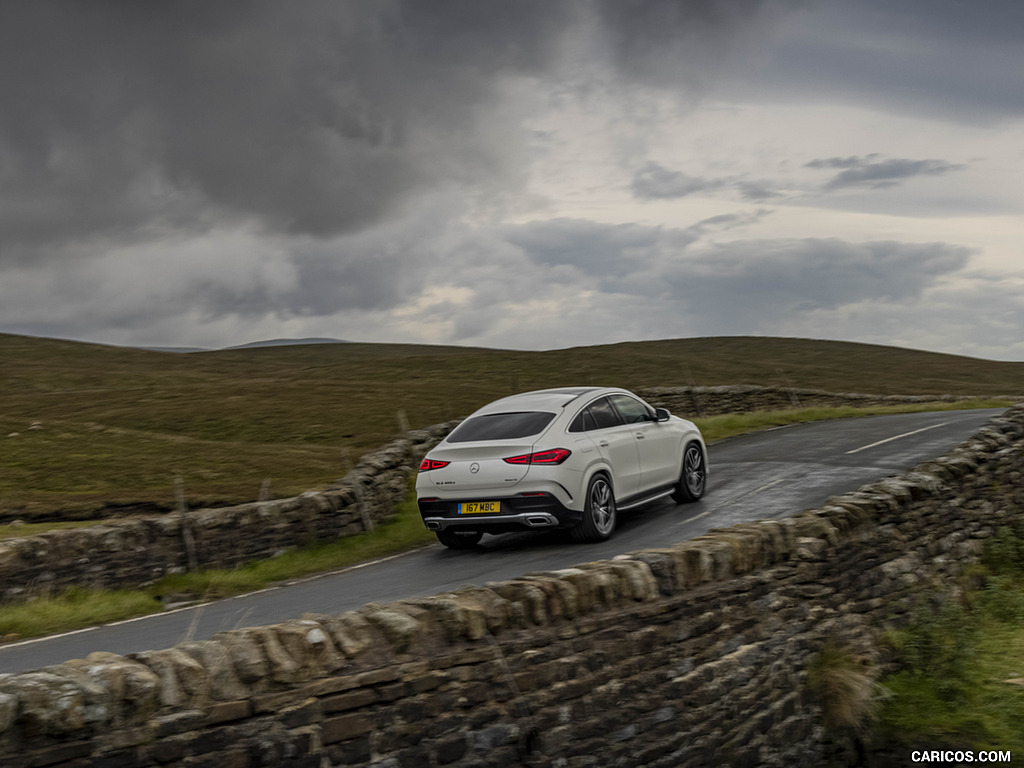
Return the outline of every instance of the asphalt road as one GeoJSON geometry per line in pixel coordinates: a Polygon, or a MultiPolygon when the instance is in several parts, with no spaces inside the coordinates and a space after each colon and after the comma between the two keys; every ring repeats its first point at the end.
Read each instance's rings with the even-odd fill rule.
{"type": "Polygon", "coordinates": [[[0,673],[28,670],[101,651],[121,653],[169,647],[184,640],[204,639],[221,630],[276,623],[308,612],[329,614],[357,608],[367,603],[430,595],[465,585],[512,578],[532,571],[549,570],[687,539],[716,528],[751,520],[786,516],[821,505],[829,496],[840,494],[942,454],[965,439],[1001,409],[893,415],[802,424],[724,440],[710,447],[709,490],[699,503],[677,506],[668,499],[620,516],[619,526],[611,540],[598,544],[574,544],[557,531],[485,536],[480,550],[450,551],[438,544],[409,553],[229,599],[51,637],[0,646],[0,673]]]}

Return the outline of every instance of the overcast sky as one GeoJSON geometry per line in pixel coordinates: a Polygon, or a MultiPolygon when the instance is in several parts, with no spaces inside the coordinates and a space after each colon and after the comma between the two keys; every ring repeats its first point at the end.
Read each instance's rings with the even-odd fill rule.
{"type": "Polygon", "coordinates": [[[1009,360],[1024,360],[1024,87],[1024,3],[1015,0],[360,0],[36,1],[0,5],[0,331],[129,345],[221,347],[267,338],[324,336],[363,341],[424,342],[529,349],[708,335],[774,335],[863,341],[1009,360]]]}

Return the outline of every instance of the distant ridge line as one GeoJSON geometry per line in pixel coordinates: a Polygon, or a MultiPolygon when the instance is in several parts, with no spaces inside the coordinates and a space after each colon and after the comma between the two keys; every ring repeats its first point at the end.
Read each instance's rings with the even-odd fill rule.
{"type": "Polygon", "coordinates": [[[324,337],[309,337],[307,338],[281,338],[264,340],[238,345],[221,348],[221,350],[234,350],[267,347],[320,344],[343,344],[354,343],[347,340],[324,337]]]}

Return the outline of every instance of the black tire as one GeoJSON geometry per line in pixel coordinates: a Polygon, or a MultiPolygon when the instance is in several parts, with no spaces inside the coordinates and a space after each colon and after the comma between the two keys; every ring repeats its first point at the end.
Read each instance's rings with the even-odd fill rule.
{"type": "Polygon", "coordinates": [[[435,533],[441,544],[451,549],[472,549],[477,546],[483,535],[481,531],[468,531],[442,530],[435,533]]]}
{"type": "Polygon", "coordinates": [[[691,442],[684,448],[680,477],[672,494],[673,500],[680,504],[696,501],[704,495],[707,481],[707,472],[704,453],[699,443],[691,442]]]}
{"type": "Polygon", "coordinates": [[[570,530],[570,534],[575,541],[584,542],[598,542],[608,539],[614,530],[616,523],[616,510],[614,496],[610,481],[606,475],[598,474],[591,478],[586,494],[583,519],[580,524],[570,530]]]}

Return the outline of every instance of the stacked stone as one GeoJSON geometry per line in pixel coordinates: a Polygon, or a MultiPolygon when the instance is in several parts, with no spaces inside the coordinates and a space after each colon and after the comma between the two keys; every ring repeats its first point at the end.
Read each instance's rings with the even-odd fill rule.
{"type": "Polygon", "coordinates": [[[675,414],[689,418],[734,413],[785,410],[796,408],[853,406],[861,407],[930,402],[954,402],[971,398],[966,396],[942,395],[880,395],[849,393],[830,393],[822,390],[741,385],[724,385],[703,387],[655,387],[637,391],[641,396],[655,406],[667,408],[675,414]]]}
{"type": "Polygon", "coordinates": [[[142,587],[169,573],[185,571],[189,559],[181,526],[188,525],[194,542],[198,565],[203,568],[230,568],[247,561],[269,558],[287,549],[360,533],[393,517],[395,506],[405,498],[409,479],[423,455],[458,423],[450,422],[401,436],[363,457],[349,474],[325,491],[307,492],[297,497],[218,508],[191,510],[183,516],[173,514],[114,521],[91,527],[54,531],[34,536],[0,541],[0,601],[9,602],[74,586],[112,587],[142,587]]]}
{"type": "Polygon", "coordinates": [[[808,666],[827,642],[858,650],[870,670],[878,631],[903,622],[922,584],[945,584],[977,556],[984,541],[1024,509],[1024,408],[1019,405],[947,455],[789,518],[742,524],[679,544],[427,597],[219,634],[212,639],[124,657],[100,654],[0,680],[0,764],[14,766],[260,766],[356,766],[363,768],[506,766],[597,766],[820,765],[830,750],[821,702],[808,684],[808,666]]]}

